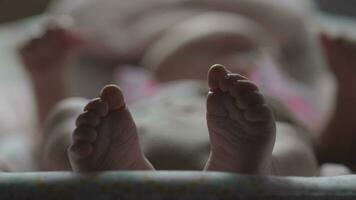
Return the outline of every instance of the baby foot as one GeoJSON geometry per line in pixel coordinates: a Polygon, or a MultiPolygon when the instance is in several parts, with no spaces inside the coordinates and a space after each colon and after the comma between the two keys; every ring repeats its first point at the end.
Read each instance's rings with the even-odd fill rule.
{"type": "Polygon", "coordinates": [[[325,34],[321,34],[321,42],[325,52],[329,67],[334,74],[338,82],[342,86],[351,87],[355,87],[356,79],[355,81],[354,75],[356,72],[356,42],[346,38],[338,37],[331,37],[325,34]]]}
{"type": "Polygon", "coordinates": [[[76,123],[77,127],[73,134],[73,144],[68,148],[68,153],[71,165],[74,171],[93,171],[116,170],[152,170],[153,168],[144,156],[139,144],[136,126],[132,118],[130,113],[125,104],[122,93],[118,87],[111,85],[105,87],[102,91],[99,98],[95,99],[88,103],[84,110],[85,112],[78,117],[76,123]]]}
{"type": "Polygon", "coordinates": [[[76,49],[82,45],[83,41],[80,36],[68,30],[53,27],[49,29],[41,36],[33,39],[28,42],[21,48],[19,52],[21,56],[23,62],[25,66],[29,73],[33,76],[35,76],[31,78],[40,78],[36,76],[43,77],[43,73],[47,74],[49,73],[53,74],[55,72],[63,71],[63,67],[76,49]]]}
{"type": "Polygon", "coordinates": [[[42,127],[47,115],[54,105],[61,100],[67,97],[67,69],[66,67],[70,59],[74,57],[76,53],[83,44],[83,41],[80,36],[62,28],[52,28],[47,30],[45,34],[40,37],[31,40],[22,47],[19,52],[25,68],[30,76],[37,101],[37,105],[39,117],[40,127],[42,127]]]}
{"type": "Polygon", "coordinates": [[[220,65],[215,65],[209,70],[208,79],[210,90],[207,99],[207,121],[211,143],[211,154],[205,170],[223,171],[227,171],[248,174],[271,174],[271,160],[272,152],[275,140],[275,122],[271,111],[265,103],[264,98],[255,84],[238,74],[233,74],[226,70],[226,68],[220,65]]]}
{"type": "Polygon", "coordinates": [[[321,41],[325,51],[330,69],[334,74],[337,80],[338,88],[334,112],[326,126],[317,141],[317,151],[320,162],[333,162],[345,164],[352,168],[356,168],[356,157],[354,153],[356,149],[355,142],[356,136],[355,132],[356,128],[354,117],[356,113],[356,93],[351,91],[356,91],[356,81],[355,77],[356,71],[356,42],[346,38],[336,37],[331,37],[324,34],[321,37],[321,41]]]}

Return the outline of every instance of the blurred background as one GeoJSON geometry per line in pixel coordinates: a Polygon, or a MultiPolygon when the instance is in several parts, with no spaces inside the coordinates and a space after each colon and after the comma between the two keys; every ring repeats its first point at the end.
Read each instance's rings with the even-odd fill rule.
{"type": "MultiPolygon", "coordinates": [[[[311,129],[320,130],[326,117],[317,116],[330,116],[335,98],[335,88],[334,77],[330,74],[318,43],[318,33],[324,31],[334,35],[356,39],[356,2],[352,0],[265,0],[254,0],[259,3],[249,5],[249,0],[224,1],[216,0],[204,0],[190,1],[178,0],[166,2],[157,0],[151,7],[147,1],[119,0],[26,0],[0,0],[0,93],[4,95],[0,100],[0,114],[0,127],[1,133],[30,132],[40,129],[49,109],[56,102],[70,96],[78,96],[88,98],[94,97],[103,85],[113,82],[123,84],[124,93],[128,92],[128,99],[133,102],[145,95],[152,93],[152,84],[147,76],[146,71],[153,73],[158,84],[182,78],[204,79],[206,68],[189,75],[183,74],[184,70],[177,65],[177,70],[164,68],[177,64],[171,58],[175,56],[179,59],[183,50],[192,50],[192,54],[199,58],[209,58],[189,46],[191,41],[195,41],[198,48],[208,48],[200,43],[217,41],[217,38],[211,40],[203,30],[219,33],[228,34],[238,32],[243,35],[237,43],[245,48],[239,49],[232,47],[225,51],[230,54],[222,60],[226,60],[227,64],[235,63],[236,58],[235,53],[245,51],[247,55],[242,56],[245,61],[250,55],[250,46],[265,46],[270,48],[271,55],[278,51],[278,64],[286,67],[281,74],[293,80],[291,85],[310,99],[316,98],[312,103],[315,109],[309,113],[296,111],[296,115],[311,129]],[[63,86],[43,84],[52,87],[52,91],[43,92],[41,86],[42,76],[62,81],[60,71],[49,72],[44,65],[39,71],[31,61],[35,47],[41,37],[51,37],[56,26],[73,32],[61,33],[65,50],[88,39],[85,50],[72,62],[68,78],[63,86]],[[144,66],[145,70],[135,70],[138,68],[120,68],[121,72],[116,74],[117,65],[144,66]],[[242,20],[230,21],[231,13],[235,14],[242,20]],[[191,28],[196,35],[184,33],[185,28],[191,28]],[[230,29],[235,23],[244,28],[240,30],[230,29]],[[209,22],[216,23],[216,30],[210,27],[209,22]],[[178,77],[168,77],[173,70],[178,77]],[[207,12],[209,13],[200,17],[194,17],[207,12]],[[79,40],[76,35],[79,31],[81,35],[79,40]],[[167,44],[173,44],[168,48],[172,51],[167,50],[167,44]],[[38,107],[47,104],[43,109],[38,107]],[[61,94],[62,90],[66,90],[65,94],[61,94]],[[259,44],[249,44],[254,41],[259,44]],[[268,36],[263,39],[261,35],[268,36]],[[241,40],[244,36],[246,41],[241,40]],[[204,39],[199,40],[198,36],[204,39]]],[[[55,51],[53,58],[58,59],[62,53],[55,51]]],[[[220,60],[214,60],[204,63],[198,63],[205,66],[220,60]]],[[[276,79],[276,74],[271,74],[272,79],[276,79]]],[[[47,54],[46,47],[41,54],[47,54]]],[[[287,88],[287,102],[290,95],[287,88]]],[[[216,49],[223,47],[217,43],[216,49]]],[[[211,49],[211,54],[219,54],[211,49]]],[[[225,41],[226,46],[233,44],[225,41]]],[[[283,81],[275,84],[283,85],[283,81]]],[[[270,62],[266,59],[265,64],[270,62]]],[[[188,57],[184,58],[196,60],[188,57]]]]}
{"type": "MultiPolygon", "coordinates": [[[[51,2],[52,1],[46,0],[33,0],[24,2],[17,0],[2,0],[0,3],[1,12],[0,21],[2,23],[4,23],[19,19],[36,15],[43,13],[51,2]]],[[[354,9],[356,5],[356,2],[352,0],[341,0],[337,1],[329,0],[316,0],[316,2],[320,7],[322,11],[326,12],[345,16],[356,17],[356,14],[354,9]]]]}
{"type": "MultiPolygon", "coordinates": [[[[17,93],[9,95],[15,97],[8,102],[16,101],[17,108],[27,110],[27,112],[21,113],[21,116],[13,116],[13,118],[24,118],[28,120],[20,120],[28,124],[34,124],[27,119],[35,119],[32,117],[33,110],[29,109],[29,105],[22,102],[32,102],[31,92],[28,91],[29,84],[28,79],[24,73],[21,66],[22,64],[16,53],[20,45],[32,37],[35,37],[42,29],[42,25],[47,21],[42,18],[52,10],[67,10],[68,6],[74,8],[87,0],[60,1],[38,0],[19,1],[21,0],[0,0],[0,6],[0,79],[3,87],[7,87],[8,83],[12,87],[16,88],[16,90],[6,90],[7,94],[9,91],[17,93]],[[17,95],[22,96],[19,99],[17,95]],[[27,101],[23,100],[24,97],[27,101]]],[[[339,29],[347,30],[349,32],[353,31],[353,17],[356,17],[355,7],[356,2],[352,0],[316,0],[316,3],[321,12],[318,12],[318,17],[324,25],[334,30],[339,29]]]]}

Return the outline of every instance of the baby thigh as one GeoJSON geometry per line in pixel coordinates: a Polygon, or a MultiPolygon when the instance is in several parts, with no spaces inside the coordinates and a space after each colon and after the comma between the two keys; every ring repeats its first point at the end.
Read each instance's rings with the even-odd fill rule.
{"type": "Polygon", "coordinates": [[[313,149],[311,139],[306,136],[308,134],[303,133],[304,129],[294,126],[290,124],[281,122],[277,122],[277,129],[276,140],[272,156],[272,171],[273,175],[284,176],[314,176],[318,175],[318,165],[313,149]]]}

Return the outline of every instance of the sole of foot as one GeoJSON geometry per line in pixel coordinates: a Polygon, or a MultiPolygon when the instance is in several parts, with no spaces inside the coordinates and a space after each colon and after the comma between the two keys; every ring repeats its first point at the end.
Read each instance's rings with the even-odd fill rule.
{"type": "Polygon", "coordinates": [[[211,171],[226,171],[247,174],[257,174],[266,175],[271,173],[271,165],[272,152],[276,135],[276,128],[274,118],[271,110],[266,104],[263,96],[256,85],[245,77],[238,74],[231,73],[223,65],[213,65],[208,72],[208,81],[210,89],[207,99],[207,121],[211,143],[211,153],[210,158],[206,166],[206,170],[211,171]]]}
{"type": "Polygon", "coordinates": [[[122,92],[116,85],[108,85],[100,92],[100,97],[92,100],[85,106],[84,111],[76,120],[76,128],[73,133],[73,142],[68,150],[68,154],[73,171],[87,171],[124,170],[153,170],[152,166],[145,157],[141,149],[135,124],[130,113],[125,104],[122,92]]]}

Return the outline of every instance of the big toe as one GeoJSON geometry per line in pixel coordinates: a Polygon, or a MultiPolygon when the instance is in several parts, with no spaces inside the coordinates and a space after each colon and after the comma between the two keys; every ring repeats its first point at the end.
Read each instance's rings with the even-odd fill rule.
{"type": "Polygon", "coordinates": [[[220,91],[218,90],[226,91],[228,88],[229,81],[226,78],[228,74],[229,73],[231,73],[223,65],[217,64],[215,65],[214,65],[209,69],[208,76],[208,82],[209,86],[212,91],[220,91]]]}
{"type": "Polygon", "coordinates": [[[125,103],[122,91],[121,90],[118,86],[114,85],[106,85],[102,90],[100,96],[102,99],[103,100],[107,102],[109,109],[109,110],[113,110],[120,109],[124,107],[125,107],[125,103]]]}
{"type": "Polygon", "coordinates": [[[224,97],[226,95],[220,92],[209,92],[208,96],[207,97],[206,107],[207,113],[208,115],[218,117],[225,117],[229,114],[228,113],[224,105],[224,101],[223,99],[224,97]]]}

